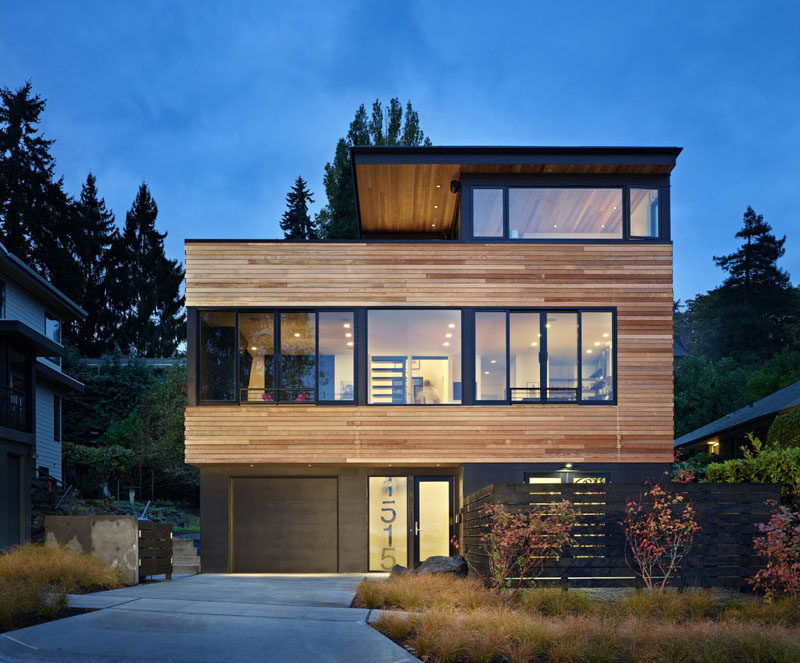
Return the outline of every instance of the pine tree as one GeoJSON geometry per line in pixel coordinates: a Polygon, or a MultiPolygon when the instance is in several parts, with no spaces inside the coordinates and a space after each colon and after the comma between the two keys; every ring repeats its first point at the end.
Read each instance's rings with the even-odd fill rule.
{"type": "Polygon", "coordinates": [[[788,273],[776,264],[784,252],[785,237],[776,238],[769,224],[749,206],[744,215],[743,228],[736,233],[737,238],[744,240],[739,249],[731,254],[714,258],[716,264],[729,274],[722,285],[687,302],[687,314],[695,349],[713,359],[731,357],[747,365],[756,365],[784,348],[800,347],[800,292],[792,287],[788,273]]]}
{"type": "Polygon", "coordinates": [[[312,195],[302,177],[299,175],[292,188],[286,197],[287,209],[284,213],[280,225],[286,239],[295,240],[308,240],[317,238],[316,222],[311,219],[308,210],[309,204],[314,202],[312,195]]]}
{"type": "Polygon", "coordinates": [[[99,197],[95,176],[90,172],[82,187],[80,197],[74,206],[74,224],[73,241],[75,257],[82,270],[81,291],[77,300],[88,313],[86,320],[76,322],[68,331],[68,340],[86,357],[97,357],[114,350],[113,339],[117,323],[108,299],[110,249],[116,231],[113,213],[107,209],[104,199],[99,197]]]}
{"type": "Polygon", "coordinates": [[[80,272],[71,255],[70,215],[72,202],[63,190],[63,180],[55,178],[53,158],[50,151],[54,141],[45,138],[39,129],[40,117],[47,103],[39,95],[33,95],[31,83],[27,82],[15,91],[0,87],[0,230],[4,247],[48,278],[68,295],[73,295],[72,287],[80,272]]]}
{"type": "Polygon", "coordinates": [[[426,137],[421,129],[418,114],[413,108],[411,102],[407,102],[405,113],[398,99],[392,98],[385,113],[379,99],[372,104],[372,115],[368,118],[364,104],[360,105],[349,128],[347,136],[338,140],[333,161],[326,164],[324,182],[328,204],[319,212],[316,219],[320,234],[324,239],[352,239],[358,236],[354,186],[348,147],[360,145],[408,146],[431,145],[430,139],[426,137]]]}
{"type": "Polygon", "coordinates": [[[159,210],[147,186],[144,182],[139,188],[131,208],[128,212],[123,230],[114,236],[109,252],[109,286],[107,290],[111,312],[119,321],[115,335],[116,344],[124,352],[133,352],[146,357],[175,355],[180,342],[185,339],[185,314],[183,310],[184,298],[179,294],[184,272],[177,261],[168,259],[164,252],[164,240],[168,234],[158,232],[154,226],[159,210]]]}

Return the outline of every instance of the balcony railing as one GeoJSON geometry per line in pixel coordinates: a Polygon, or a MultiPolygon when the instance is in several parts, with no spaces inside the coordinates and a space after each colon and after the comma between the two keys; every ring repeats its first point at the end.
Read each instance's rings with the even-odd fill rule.
{"type": "Polygon", "coordinates": [[[578,391],[577,387],[550,387],[546,388],[534,387],[526,387],[522,388],[514,387],[510,387],[512,403],[539,402],[555,402],[559,403],[568,402],[577,402],[578,391]]]}
{"type": "Polygon", "coordinates": [[[265,389],[243,388],[240,391],[241,402],[253,404],[258,403],[264,404],[285,403],[312,403],[316,401],[316,389],[308,387],[301,387],[299,388],[265,389]]]}
{"type": "Polygon", "coordinates": [[[26,399],[24,393],[4,386],[0,386],[0,426],[11,428],[21,431],[27,431],[26,414],[26,399]]]}

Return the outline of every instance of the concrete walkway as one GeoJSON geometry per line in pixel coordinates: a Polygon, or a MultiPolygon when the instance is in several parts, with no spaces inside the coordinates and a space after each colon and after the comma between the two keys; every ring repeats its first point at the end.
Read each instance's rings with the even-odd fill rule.
{"type": "Polygon", "coordinates": [[[97,609],[97,611],[0,635],[0,662],[33,661],[71,663],[185,661],[347,662],[398,663],[418,660],[367,625],[370,610],[348,608],[361,575],[222,575],[202,574],[70,598],[70,606],[97,609]]]}

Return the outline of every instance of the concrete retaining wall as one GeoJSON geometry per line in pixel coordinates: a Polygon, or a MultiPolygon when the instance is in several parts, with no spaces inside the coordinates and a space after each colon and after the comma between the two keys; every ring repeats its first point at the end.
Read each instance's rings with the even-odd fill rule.
{"type": "Polygon", "coordinates": [[[135,516],[45,516],[45,544],[69,548],[78,552],[86,553],[116,568],[122,568],[124,582],[131,587],[139,582],[138,524],[135,516]]]}

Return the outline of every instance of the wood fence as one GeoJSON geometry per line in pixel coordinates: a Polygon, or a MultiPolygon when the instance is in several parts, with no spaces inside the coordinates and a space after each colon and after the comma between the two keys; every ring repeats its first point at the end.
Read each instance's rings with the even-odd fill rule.
{"type": "Polygon", "coordinates": [[[145,520],[138,520],[138,545],[139,577],[140,581],[147,576],[165,574],[167,579],[171,579],[173,568],[173,554],[172,525],[164,523],[157,523],[145,520]]]}
{"type": "MultiPolygon", "coordinates": [[[[503,504],[512,512],[527,511],[565,500],[571,501],[580,514],[573,532],[576,544],[569,547],[561,557],[547,560],[539,576],[530,580],[538,584],[559,584],[563,586],[636,586],[640,581],[626,561],[626,544],[622,525],[626,503],[632,500],[641,501],[647,487],[640,484],[491,484],[467,497],[461,511],[463,553],[471,565],[485,572],[488,561],[480,540],[488,524],[488,518],[482,514],[482,507],[489,504],[503,504]]],[[[754,574],[759,567],[759,560],[753,552],[753,537],[758,533],[756,524],[769,520],[770,508],[764,502],[780,498],[780,484],[671,484],[667,488],[682,493],[694,508],[700,528],[691,551],[683,561],[672,585],[704,587],[717,586],[741,589],[746,588],[746,579],[754,574]]]]}

